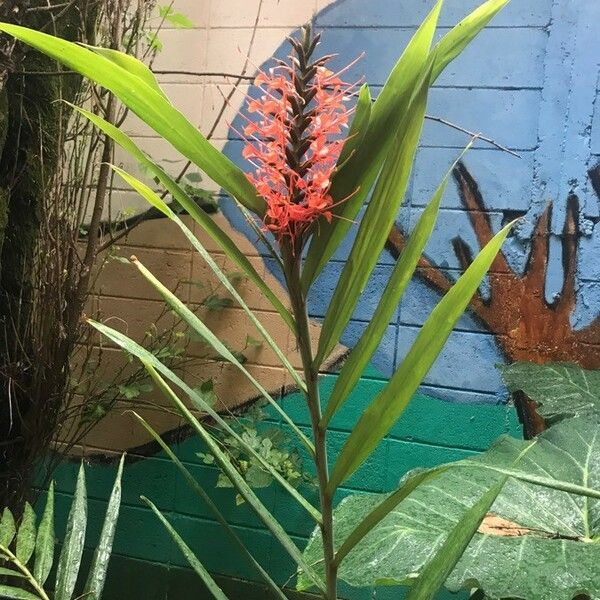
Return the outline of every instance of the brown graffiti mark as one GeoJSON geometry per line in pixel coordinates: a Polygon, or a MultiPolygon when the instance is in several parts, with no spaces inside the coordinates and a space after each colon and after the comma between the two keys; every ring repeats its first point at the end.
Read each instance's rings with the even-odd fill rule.
{"type": "MultiPolygon", "coordinates": [[[[585,329],[573,330],[570,319],[576,303],[576,273],[579,232],[578,227],[579,206],[577,198],[573,196],[568,199],[567,217],[562,236],[564,271],[564,283],[558,299],[550,304],[546,301],[544,291],[548,265],[551,211],[550,205],[543,213],[536,224],[526,267],[523,275],[514,272],[501,252],[490,269],[490,295],[486,300],[478,292],[471,302],[470,310],[490,332],[494,333],[499,346],[509,361],[525,360],[538,363],[557,362],[574,362],[587,369],[600,368],[600,315],[585,329]]],[[[481,193],[476,182],[463,164],[459,164],[454,173],[462,202],[468,214],[479,244],[482,248],[494,235],[481,193]]],[[[437,267],[425,257],[420,260],[419,275],[433,288],[443,293],[451,287],[452,281],[437,267]]],[[[533,405],[523,403],[525,429],[537,434],[544,426],[533,405]]],[[[462,238],[454,238],[453,243],[454,251],[463,269],[469,265],[472,259],[468,246],[462,238]]],[[[387,247],[396,258],[404,245],[404,235],[396,227],[389,236],[387,247]]]]}

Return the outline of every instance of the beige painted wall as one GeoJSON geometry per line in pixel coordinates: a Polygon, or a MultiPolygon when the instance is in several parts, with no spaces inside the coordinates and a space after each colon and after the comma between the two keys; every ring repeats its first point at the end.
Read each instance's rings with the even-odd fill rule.
{"type": "MultiPolygon", "coordinates": [[[[260,0],[176,0],[175,8],[191,18],[197,27],[187,30],[165,29],[161,36],[164,47],[154,66],[156,70],[188,70],[202,72],[241,72],[247,54],[260,0]]],[[[193,306],[206,294],[191,282],[215,283],[213,275],[176,226],[165,219],[146,222],[134,229],[119,246],[117,255],[127,257],[134,254],[162,281],[193,306]]],[[[134,267],[115,260],[108,260],[98,278],[95,296],[88,309],[93,314],[99,310],[107,323],[140,341],[164,305],[134,267]]],[[[205,133],[210,129],[222,104],[222,94],[227,94],[232,86],[230,78],[175,75],[160,75],[159,79],[168,96],[179,109],[205,133]]],[[[250,54],[251,65],[258,65],[270,56],[289,32],[309,19],[317,8],[327,3],[321,0],[263,0],[257,32],[250,54]]],[[[149,441],[140,426],[123,411],[132,405],[123,402],[91,433],[76,451],[86,455],[119,451],[139,446],[149,441]]],[[[258,395],[250,383],[233,366],[215,363],[208,365],[195,364],[184,372],[186,380],[194,385],[213,377],[217,395],[226,410],[244,404],[258,395]]],[[[299,359],[288,329],[279,316],[251,284],[242,282],[239,289],[249,306],[258,313],[262,323],[298,368],[299,359]]],[[[243,346],[247,335],[260,337],[239,308],[229,308],[218,312],[202,309],[199,314],[234,350],[243,346]]],[[[276,397],[285,386],[291,385],[289,376],[279,365],[277,358],[267,345],[246,350],[248,370],[276,397]]],[[[144,150],[176,174],[186,161],[134,116],[126,121],[125,129],[144,150]]],[[[272,289],[283,291],[277,280],[266,271],[262,260],[247,239],[235,233],[221,215],[218,220],[250,258],[257,270],[267,278],[272,289]]],[[[226,141],[227,123],[241,107],[248,86],[241,86],[234,96],[223,121],[216,130],[213,143],[221,149],[226,141]]],[[[135,408],[161,431],[173,430],[181,424],[178,416],[153,408],[135,408]]],[[[101,369],[97,376],[109,379],[111,372],[127,360],[121,352],[103,342],[101,369]]],[[[145,211],[147,204],[133,193],[123,189],[117,191],[113,215],[122,207],[145,211]]],[[[234,270],[217,246],[187,218],[188,223],[224,269],[234,270]]],[[[118,152],[115,162],[143,179],[135,161],[118,152]]],[[[153,392],[143,399],[164,406],[166,401],[153,392]]],[[[199,344],[191,344],[190,353],[202,356],[205,351],[199,344]]],[[[211,182],[204,181],[205,187],[215,189],[211,182]]],[[[333,357],[339,357],[344,350],[340,347],[333,357]]],[[[161,322],[168,327],[168,319],[161,322]]]]}

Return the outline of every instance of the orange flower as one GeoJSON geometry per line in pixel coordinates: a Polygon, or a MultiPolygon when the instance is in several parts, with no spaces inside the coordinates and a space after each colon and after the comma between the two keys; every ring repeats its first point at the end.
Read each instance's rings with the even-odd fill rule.
{"type": "Polygon", "coordinates": [[[255,171],[246,175],[268,205],[263,223],[281,241],[286,237],[298,241],[320,215],[331,221],[333,200],[330,194],[331,179],[343,145],[342,133],[346,127],[351,111],[344,106],[352,87],[342,81],[340,77],[325,67],[331,57],[326,57],[310,62],[310,57],[318,44],[318,37],[313,37],[307,26],[302,40],[289,40],[295,52],[291,59],[291,66],[282,63],[266,72],[260,72],[254,82],[263,92],[259,97],[248,101],[247,111],[253,118],[248,117],[244,133],[247,142],[242,155],[254,165],[255,171]]]}

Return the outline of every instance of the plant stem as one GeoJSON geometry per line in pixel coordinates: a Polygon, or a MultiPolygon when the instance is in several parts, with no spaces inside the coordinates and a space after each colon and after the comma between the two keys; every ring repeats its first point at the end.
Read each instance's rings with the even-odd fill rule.
{"type": "Polygon", "coordinates": [[[0,545],[0,553],[5,555],[8,560],[23,574],[25,578],[32,587],[35,590],[42,600],[50,600],[44,589],[25,565],[21,563],[14,553],[10,551],[7,547],[0,545]]]}
{"type": "Polygon", "coordinates": [[[333,499],[327,490],[329,478],[326,439],[327,429],[320,427],[321,415],[321,405],[318,381],[318,369],[314,364],[306,300],[302,291],[300,280],[301,252],[291,248],[288,244],[284,244],[282,249],[283,261],[286,266],[285,272],[291,304],[297,327],[297,342],[301,357],[307,389],[306,397],[309,410],[315,449],[314,461],[316,469],[322,517],[321,530],[323,545],[326,591],[325,600],[337,600],[337,566],[334,560],[333,515],[333,499]]]}

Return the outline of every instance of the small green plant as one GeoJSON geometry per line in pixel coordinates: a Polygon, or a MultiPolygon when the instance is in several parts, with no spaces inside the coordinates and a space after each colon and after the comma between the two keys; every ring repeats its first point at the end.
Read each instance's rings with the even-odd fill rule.
{"type": "MultiPolygon", "coordinates": [[[[262,406],[255,404],[240,416],[227,419],[231,429],[238,435],[232,435],[218,427],[212,434],[228,455],[233,465],[249,486],[254,489],[269,487],[275,480],[270,471],[278,472],[294,489],[303,484],[315,486],[315,478],[305,471],[301,455],[297,448],[291,447],[291,440],[280,427],[274,426],[266,427],[264,423],[267,416],[262,406]],[[271,469],[264,468],[263,463],[270,465],[271,469]]],[[[217,487],[235,488],[235,485],[225,472],[221,470],[217,480],[217,487]]],[[[216,465],[216,460],[212,453],[198,453],[198,455],[206,465],[216,465]]],[[[212,382],[206,382],[197,392],[206,394],[212,392],[212,382]]],[[[244,504],[244,498],[239,493],[235,495],[237,504],[244,504]]]]}
{"type": "Polygon", "coordinates": [[[94,554],[82,596],[76,595],[75,589],[80,569],[86,533],[87,519],[87,497],[84,465],[80,466],[76,487],[56,571],[55,580],[51,585],[48,580],[54,562],[56,545],[54,518],[54,481],[50,485],[42,517],[37,525],[33,508],[26,502],[18,528],[11,510],[5,507],[0,522],[0,575],[5,583],[0,583],[0,597],[17,600],[71,600],[76,597],[92,600],[100,600],[103,590],[120,508],[121,496],[121,482],[124,460],[124,454],[120,461],[115,482],[109,500],[100,538],[94,554]]]}

